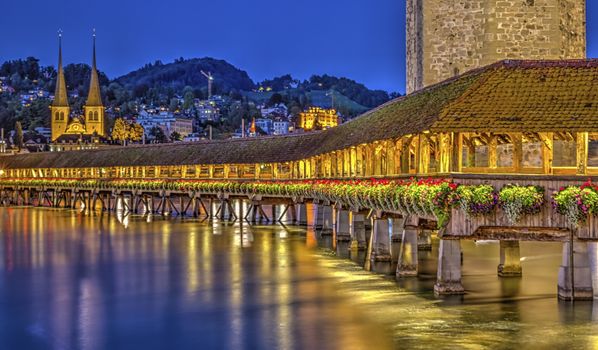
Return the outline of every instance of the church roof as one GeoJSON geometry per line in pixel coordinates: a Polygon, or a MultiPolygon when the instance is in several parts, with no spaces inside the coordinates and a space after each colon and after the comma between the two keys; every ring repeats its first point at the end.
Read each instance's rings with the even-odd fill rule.
{"type": "Polygon", "coordinates": [[[96,55],[95,36],[94,32],[93,41],[93,52],[91,74],[89,92],[87,97],[86,106],[103,106],[101,98],[101,94],[99,81],[97,69],[96,64],[96,55]]]}
{"type": "Polygon", "coordinates": [[[62,55],[61,40],[62,36],[60,33],[59,38],[59,47],[58,68],[55,95],[54,99],[51,106],[60,107],[68,107],[68,101],[67,92],[64,74],[62,60],[62,55]]]}
{"type": "Polygon", "coordinates": [[[260,163],[294,161],[325,153],[379,140],[395,139],[399,137],[424,131],[443,132],[475,131],[482,132],[510,132],[577,131],[598,132],[598,60],[569,60],[565,61],[503,61],[464,74],[391,101],[346,123],[324,131],[284,136],[215,141],[208,142],[119,147],[97,150],[35,154],[0,157],[0,168],[55,167],[89,167],[193,164],[260,163]]]}

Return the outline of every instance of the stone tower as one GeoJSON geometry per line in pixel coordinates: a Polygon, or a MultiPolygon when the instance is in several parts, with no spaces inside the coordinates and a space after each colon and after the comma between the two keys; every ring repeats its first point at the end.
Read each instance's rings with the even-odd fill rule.
{"type": "Polygon", "coordinates": [[[55,97],[50,107],[51,113],[51,119],[52,141],[54,141],[66,131],[69,122],[70,108],[68,102],[68,98],[62,62],[62,53],[61,46],[62,34],[59,32],[59,44],[58,67],[55,93],[55,97]]]}
{"type": "Polygon", "coordinates": [[[98,136],[105,136],[104,114],[105,110],[101,98],[101,94],[96,64],[96,59],[95,32],[94,30],[93,39],[92,67],[91,69],[90,86],[88,96],[84,107],[84,111],[86,130],[87,134],[94,134],[98,136]]]}
{"type": "Polygon", "coordinates": [[[407,92],[409,93],[477,67],[484,66],[503,59],[565,59],[586,58],[586,19],[585,0],[407,0],[407,92]]]}

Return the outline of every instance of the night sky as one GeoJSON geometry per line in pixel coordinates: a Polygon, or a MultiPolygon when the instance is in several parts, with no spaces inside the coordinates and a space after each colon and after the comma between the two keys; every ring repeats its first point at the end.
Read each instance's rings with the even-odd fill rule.
{"type": "MultiPolygon", "coordinates": [[[[98,38],[98,65],[111,79],[159,59],[166,63],[180,57],[189,58],[209,56],[226,60],[249,73],[254,82],[288,73],[303,80],[313,74],[328,74],[348,77],[363,83],[368,87],[404,92],[405,72],[405,5],[403,0],[146,0],[118,0],[90,1],[86,0],[30,1],[4,0],[0,6],[0,61],[31,56],[40,57],[42,65],[56,64],[56,32],[60,27],[64,32],[64,62],[90,62],[92,28],[96,27],[98,38]]],[[[588,57],[598,57],[598,25],[593,23],[598,17],[598,1],[588,1],[588,57]]]]}

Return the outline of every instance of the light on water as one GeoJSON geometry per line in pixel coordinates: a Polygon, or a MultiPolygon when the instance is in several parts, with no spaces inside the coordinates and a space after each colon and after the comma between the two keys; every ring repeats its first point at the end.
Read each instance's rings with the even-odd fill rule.
{"type": "Polygon", "coordinates": [[[467,295],[439,299],[433,296],[436,269],[437,243],[431,252],[420,252],[419,277],[399,280],[363,270],[364,252],[349,252],[349,245],[315,231],[293,226],[229,223],[127,215],[91,216],[73,211],[25,208],[0,208],[0,349],[130,349],[132,344],[142,349],[253,348],[290,349],[441,348],[595,348],[598,344],[598,307],[589,302],[567,303],[556,299],[557,272],[561,258],[561,243],[521,243],[523,278],[500,278],[496,275],[499,253],[498,242],[463,242],[463,282],[467,295]]]}

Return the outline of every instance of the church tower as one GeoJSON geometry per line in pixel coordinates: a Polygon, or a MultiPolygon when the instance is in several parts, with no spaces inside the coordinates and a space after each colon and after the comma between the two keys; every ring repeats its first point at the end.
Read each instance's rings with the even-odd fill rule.
{"type": "Polygon", "coordinates": [[[490,64],[503,59],[583,59],[586,55],[586,0],[407,0],[407,92],[409,93],[472,69],[490,64]]]}
{"type": "Polygon", "coordinates": [[[55,92],[55,96],[50,108],[51,112],[51,119],[52,141],[54,141],[66,131],[69,120],[70,108],[68,102],[68,98],[64,74],[62,62],[62,54],[61,43],[62,33],[59,31],[59,47],[58,68],[55,92]]]}
{"type": "Polygon", "coordinates": [[[101,137],[105,135],[105,131],[104,114],[105,110],[101,98],[101,94],[96,64],[96,44],[95,42],[96,38],[95,31],[94,29],[93,38],[93,52],[91,74],[89,92],[84,108],[85,125],[87,134],[96,134],[101,137]]]}

